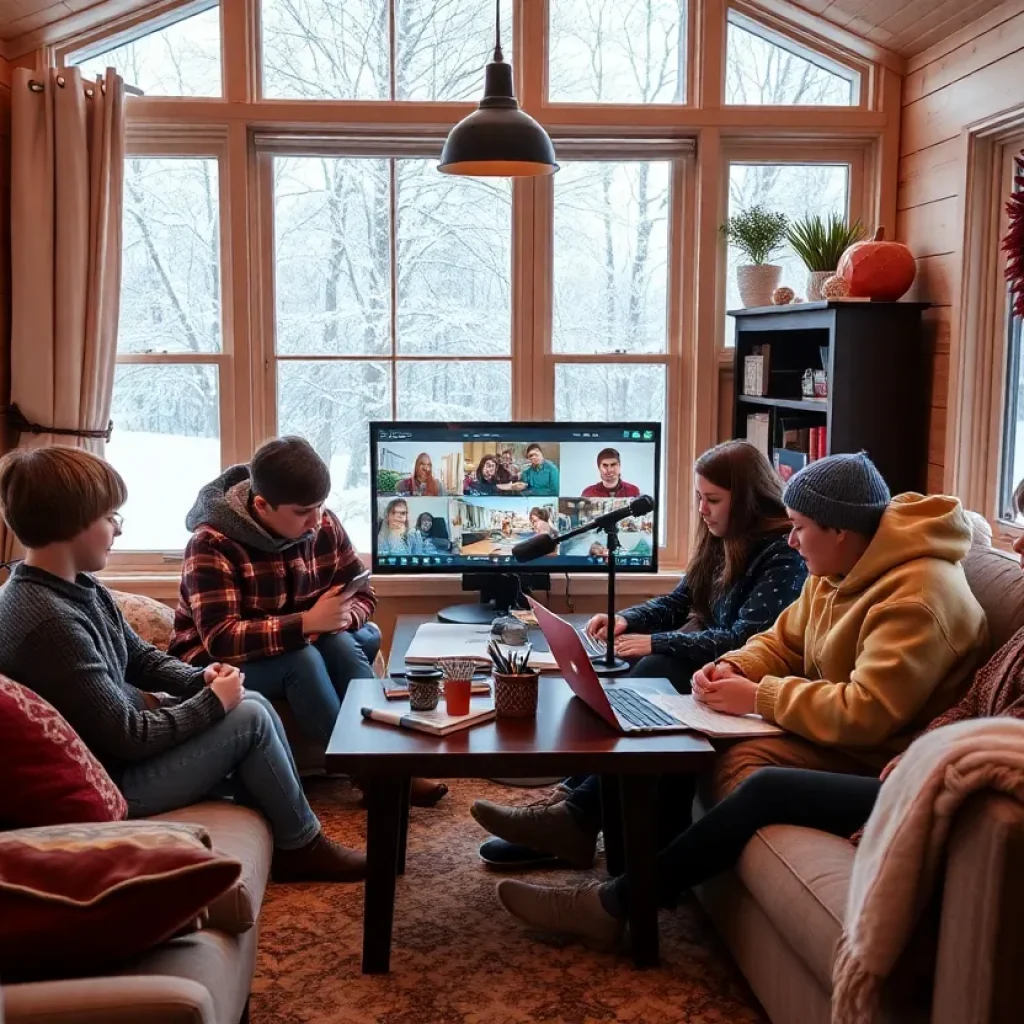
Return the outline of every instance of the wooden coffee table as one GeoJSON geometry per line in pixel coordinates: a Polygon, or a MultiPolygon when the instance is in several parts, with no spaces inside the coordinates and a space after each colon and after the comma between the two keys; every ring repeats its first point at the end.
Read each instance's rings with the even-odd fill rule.
{"type": "MultiPolygon", "coordinates": [[[[378,679],[358,679],[350,683],[326,755],[327,771],[352,774],[366,780],[368,804],[367,855],[368,872],[365,885],[362,972],[383,974],[389,970],[397,874],[405,873],[410,779],[415,776],[458,778],[601,775],[606,855],[609,873],[629,875],[629,922],[634,960],[638,967],[658,964],[657,904],[654,871],[657,837],[656,777],[664,773],[696,773],[709,768],[716,754],[707,739],[693,733],[668,733],[639,737],[620,736],[574,695],[562,678],[545,676],[541,681],[537,719],[499,719],[439,738],[362,719],[360,707],[402,707],[402,702],[387,702],[378,679]]],[[[667,680],[634,680],[634,685],[674,692],[667,680]]],[[[478,697],[473,704],[488,707],[492,697],[478,697]]]]}

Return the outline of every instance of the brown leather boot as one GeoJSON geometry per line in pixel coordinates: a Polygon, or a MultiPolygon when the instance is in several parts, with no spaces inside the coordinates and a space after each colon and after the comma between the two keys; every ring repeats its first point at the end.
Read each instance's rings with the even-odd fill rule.
{"type": "Polygon", "coordinates": [[[304,846],[295,850],[274,850],[271,873],[272,881],[279,883],[310,882],[348,883],[362,881],[366,875],[366,860],[364,852],[351,849],[329,839],[321,833],[304,846]]]}
{"type": "MultiPolygon", "coordinates": [[[[411,806],[422,807],[435,807],[449,791],[448,785],[421,778],[413,778],[411,782],[410,801],[411,806]]],[[[360,800],[360,806],[367,807],[366,786],[366,780],[362,778],[354,778],[353,783],[361,790],[363,794],[360,800]]]]}

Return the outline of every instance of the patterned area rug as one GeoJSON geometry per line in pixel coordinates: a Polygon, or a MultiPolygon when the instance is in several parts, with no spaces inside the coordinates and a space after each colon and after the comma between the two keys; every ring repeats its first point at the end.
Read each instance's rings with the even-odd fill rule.
{"type": "MultiPolygon", "coordinates": [[[[360,974],[362,886],[271,886],[265,900],[252,1007],[253,1024],[364,1024],[575,1024],[617,1021],[645,1024],[762,1024],[766,1019],[694,902],[661,916],[661,968],[635,972],[627,955],[599,954],[575,943],[559,945],[530,938],[500,909],[493,892],[498,876],[484,868],[475,853],[485,834],[467,813],[470,803],[479,797],[526,804],[539,793],[472,780],[453,780],[449,794],[437,808],[412,810],[406,875],[398,881],[391,975],[384,977],[360,974]]],[[[347,783],[319,779],[308,787],[311,802],[331,836],[349,844],[365,846],[365,816],[347,783]]],[[[548,879],[583,880],[585,872],[544,872],[548,879]]]]}

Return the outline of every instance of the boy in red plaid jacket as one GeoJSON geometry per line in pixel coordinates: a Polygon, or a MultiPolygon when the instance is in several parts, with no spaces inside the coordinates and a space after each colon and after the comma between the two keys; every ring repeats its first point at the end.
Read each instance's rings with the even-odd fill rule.
{"type": "Polygon", "coordinates": [[[193,534],[186,548],[181,585],[169,653],[196,666],[217,662],[244,666],[247,687],[271,698],[285,697],[303,730],[326,747],[350,679],[373,677],[372,664],[380,645],[380,631],[370,622],[377,600],[369,587],[345,598],[340,591],[364,568],[338,518],[323,505],[330,491],[329,468],[303,438],[285,437],[261,445],[250,465],[236,465],[202,489],[185,523],[193,534]]]}

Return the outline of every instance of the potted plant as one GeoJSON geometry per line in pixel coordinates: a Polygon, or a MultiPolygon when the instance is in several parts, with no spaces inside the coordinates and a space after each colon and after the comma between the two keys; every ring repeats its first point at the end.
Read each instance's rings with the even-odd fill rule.
{"type": "Polygon", "coordinates": [[[770,305],[781,276],[782,268],[770,262],[785,241],[788,219],[784,214],[770,211],[758,204],[740,212],[728,219],[721,229],[729,243],[736,246],[748,262],[737,266],[738,288],[745,307],[770,305]]]}
{"type": "Polygon", "coordinates": [[[790,246],[803,262],[809,271],[807,282],[807,300],[820,301],[823,297],[821,288],[825,280],[835,273],[844,251],[863,237],[864,229],[859,220],[850,226],[844,218],[832,213],[827,220],[817,215],[808,216],[788,225],[786,236],[790,246]]]}

